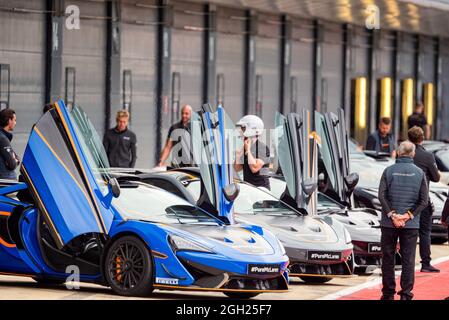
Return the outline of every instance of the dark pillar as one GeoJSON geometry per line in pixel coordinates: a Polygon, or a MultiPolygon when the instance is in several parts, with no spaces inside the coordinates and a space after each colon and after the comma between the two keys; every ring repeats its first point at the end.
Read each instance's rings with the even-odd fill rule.
{"type": "Polygon", "coordinates": [[[246,33],[245,40],[245,70],[244,97],[245,101],[244,106],[244,114],[256,114],[255,105],[255,49],[256,51],[255,45],[257,30],[257,16],[251,11],[247,11],[246,33]]]}
{"type": "Polygon", "coordinates": [[[442,39],[438,37],[436,46],[435,69],[435,87],[436,85],[435,91],[436,95],[435,99],[436,113],[435,115],[434,136],[437,139],[447,138],[440,135],[440,132],[447,132],[441,128],[445,122],[444,116],[446,113],[444,109],[443,98],[442,93],[443,83],[442,62],[443,50],[443,46],[442,39]]]}
{"type": "Polygon", "coordinates": [[[343,93],[342,97],[341,106],[345,112],[345,119],[348,132],[351,132],[351,86],[352,67],[351,62],[351,53],[353,41],[353,27],[348,24],[344,24],[344,52],[343,75],[343,80],[342,89],[343,93]]]}
{"type": "Polygon", "coordinates": [[[65,8],[64,5],[64,0],[47,0],[47,11],[48,9],[46,25],[46,53],[45,96],[45,102],[48,103],[57,101],[61,96],[62,59],[62,52],[63,32],[65,8]]]}
{"type": "Polygon", "coordinates": [[[313,111],[318,110],[316,111],[321,111],[322,77],[323,46],[324,36],[324,30],[323,25],[318,21],[314,21],[314,64],[313,69],[314,67],[313,78],[313,111]]]}
{"type": "Polygon", "coordinates": [[[107,29],[106,74],[106,85],[105,108],[105,133],[112,124],[111,121],[111,110],[112,108],[116,109],[121,103],[121,87],[120,83],[121,75],[121,32],[120,1],[109,1],[106,3],[107,7],[107,15],[109,18],[107,22],[107,29]]]}
{"type": "Polygon", "coordinates": [[[157,68],[156,91],[156,123],[157,127],[156,140],[156,144],[155,162],[158,163],[163,136],[162,136],[163,114],[169,114],[169,108],[170,81],[171,77],[170,71],[171,47],[171,32],[172,8],[168,6],[168,0],[160,0],[158,4],[159,5],[158,14],[158,20],[157,51],[156,68],[157,68]]]}
{"type": "Polygon", "coordinates": [[[204,63],[203,94],[203,103],[209,103],[216,104],[216,55],[217,31],[216,6],[210,4],[205,6],[205,23],[206,31],[204,35],[204,55],[203,59],[204,63]]]}
{"type": "Polygon", "coordinates": [[[376,30],[371,30],[370,38],[369,58],[370,64],[368,72],[368,100],[369,117],[368,128],[368,133],[370,133],[376,129],[378,120],[378,114],[376,98],[377,89],[378,67],[379,48],[380,46],[380,33],[376,30]]]}
{"type": "Polygon", "coordinates": [[[400,68],[401,56],[401,45],[402,37],[400,32],[395,32],[395,36],[394,67],[394,76],[393,74],[394,82],[394,109],[393,113],[394,115],[393,130],[395,138],[398,139],[400,136],[401,117],[402,112],[401,99],[401,80],[402,76],[400,68]]]}
{"type": "Polygon", "coordinates": [[[281,36],[281,41],[280,45],[281,47],[280,70],[280,92],[279,111],[280,113],[289,112],[293,111],[291,104],[291,72],[290,74],[291,66],[291,31],[292,29],[291,22],[285,15],[282,17],[281,36]]]}

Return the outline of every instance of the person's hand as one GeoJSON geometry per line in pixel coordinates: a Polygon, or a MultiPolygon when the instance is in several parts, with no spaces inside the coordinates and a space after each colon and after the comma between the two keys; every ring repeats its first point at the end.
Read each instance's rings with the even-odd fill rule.
{"type": "Polygon", "coordinates": [[[401,228],[406,224],[401,220],[399,219],[397,215],[396,215],[392,217],[392,221],[394,226],[397,228],[401,228]]]}
{"type": "Polygon", "coordinates": [[[398,219],[401,223],[403,228],[404,225],[405,227],[406,222],[410,220],[411,218],[409,214],[407,213],[401,215],[397,215],[397,221],[398,219]]]}
{"type": "Polygon", "coordinates": [[[245,139],[244,144],[244,151],[246,152],[250,151],[252,142],[251,143],[251,139],[247,138],[249,139],[245,139]]]}

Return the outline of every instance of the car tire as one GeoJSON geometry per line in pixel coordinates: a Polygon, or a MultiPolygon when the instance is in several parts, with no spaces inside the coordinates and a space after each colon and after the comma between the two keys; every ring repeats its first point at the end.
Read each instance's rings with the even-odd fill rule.
{"type": "Polygon", "coordinates": [[[138,238],[134,236],[125,236],[118,239],[112,243],[107,252],[104,262],[104,275],[108,284],[116,294],[126,296],[148,296],[153,290],[153,263],[149,248],[138,238]]]}
{"type": "Polygon", "coordinates": [[[324,277],[315,276],[311,277],[301,277],[299,278],[308,284],[323,284],[328,282],[333,279],[330,277],[324,277]]]}
{"type": "Polygon", "coordinates": [[[47,278],[33,277],[32,279],[38,283],[38,284],[43,285],[60,285],[65,283],[67,281],[64,279],[51,279],[47,278]]]}
{"type": "Polygon", "coordinates": [[[234,292],[230,291],[228,292],[224,292],[225,295],[232,299],[250,299],[259,295],[259,293],[251,292],[234,292]]]}

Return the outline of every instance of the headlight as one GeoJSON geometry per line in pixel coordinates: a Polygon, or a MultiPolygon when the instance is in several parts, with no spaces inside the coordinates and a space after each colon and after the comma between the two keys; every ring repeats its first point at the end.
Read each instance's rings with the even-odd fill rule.
{"type": "Polygon", "coordinates": [[[213,253],[210,249],[204,246],[176,235],[171,235],[169,238],[169,242],[175,252],[184,250],[185,251],[195,251],[200,252],[213,253]]]}
{"type": "Polygon", "coordinates": [[[352,242],[351,236],[347,229],[345,227],[344,229],[344,234],[346,243],[348,244],[352,242]]]}

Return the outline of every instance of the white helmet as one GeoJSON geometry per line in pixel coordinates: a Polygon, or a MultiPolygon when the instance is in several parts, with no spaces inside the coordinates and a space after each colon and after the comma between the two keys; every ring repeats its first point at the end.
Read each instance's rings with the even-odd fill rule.
{"type": "Polygon", "coordinates": [[[242,129],[243,135],[246,137],[252,137],[261,135],[264,129],[264,124],[262,120],[262,119],[255,115],[247,115],[242,118],[236,123],[236,126],[240,126],[242,129]]]}

